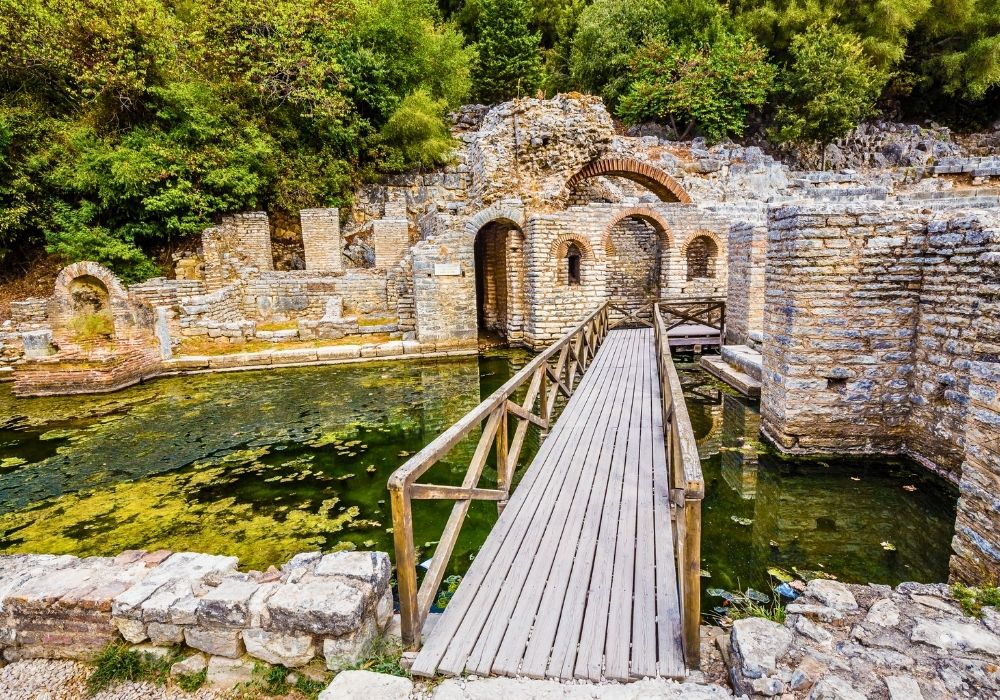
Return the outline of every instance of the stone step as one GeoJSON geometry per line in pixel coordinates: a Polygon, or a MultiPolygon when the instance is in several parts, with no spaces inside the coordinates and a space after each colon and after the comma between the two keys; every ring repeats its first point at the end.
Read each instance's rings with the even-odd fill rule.
{"type": "Polygon", "coordinates": [[[703,356],[700,361],[701,367],[714,376],[751,398],[759,398],[761,383],[748,375],[733,367],[717,357],[709,356],[703,356]]]}

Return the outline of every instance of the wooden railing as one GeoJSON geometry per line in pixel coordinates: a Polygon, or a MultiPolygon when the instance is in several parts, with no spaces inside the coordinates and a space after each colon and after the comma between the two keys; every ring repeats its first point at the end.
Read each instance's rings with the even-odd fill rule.
{"type": "Polygon", "coordinates": [[[700,661],[701,514],[705,488],[697,445],[686,406],[679,378],[673,363],[668,336],[668,325],[664,319],[659,302],[652,309],[662,400],[663,424],[674,529],[677,581],[681,613],[682,639],[686,663],[689,668],[698,668],[700,661]]]}
{"type": "Polygon", "coordinates": [[[553,422],[558,396],[570,397],[608,332],[609,305],[604,303],[571,331],[539,355],[478,406],[412,457],[391,475],[388,484],[391,499],[402,639],[407,648],[419,648],[421,629],[435,599],[472,500],[496,501],[500,510],[508,499],[529,425],[535,425],[545,432],[553,422]],[[454,500],[454,506],[418,590],[413,525],[412,500],[454,500]],[[481,425],[482,433],[460,486],[415,483],[417,479],[481,425]],[[479,483],[491,452],[496,456],[497,488],[480,488],[479,483]],[[512,400],[518,390],[527,384],[527,391],[520,403],[512,400]],[[509,428],[512,420],[518,422],[511,435],[509,428]]]}
{"type": "Polygon", "coordinates": [[[654,327],[654,307],[658,306],[664,319],[667,332],[686,324],[698,325],[708,327],[717,333],[719,346],[724,343],[725,329],[725,297],[674,296],[670,297],[652,298],[643,303],[625,305],[613,302],[608,305],[612,314],[609,327],[632,326],[654,327]]]}

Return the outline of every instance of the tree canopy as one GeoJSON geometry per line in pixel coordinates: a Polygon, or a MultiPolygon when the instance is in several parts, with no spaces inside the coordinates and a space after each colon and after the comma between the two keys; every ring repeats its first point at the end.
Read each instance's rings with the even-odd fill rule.
{"type": "Polygon", "coordinates": [[[1000,0],[731,0],[319,0],[0,0],[0,230],[0,267],[27,250],[44,247],[69,261],[86,257],[108,264],[130,281],[157,273],[149,253],[195,235],[224,213],[254,208],[293,211],[306,206],[349,206],[356,184],[384,173],[440,166],[453,152],[446,112],[470,98],[493,103],[513,97],[573,90],[600,94],[615,116],[629,123],[651,120],[673,127],[679,136],[701,135],[712,141],[741,135],[752,124],[781,140],[827,141],[881,108],[896,117],[929,118],[964,127],[989,125],[1000,115],[1000,0]]]}

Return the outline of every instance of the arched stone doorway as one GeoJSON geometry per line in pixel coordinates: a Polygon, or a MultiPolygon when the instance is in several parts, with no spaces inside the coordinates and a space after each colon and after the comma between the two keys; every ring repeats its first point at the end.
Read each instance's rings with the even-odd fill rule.
{"type": "MultiPolygon", "coordinates": [[[[623,211],[606,230],[603,239],[607,260],[607,298],[616,306],[631,315],[660,297],[669,267],[670,240],[666,225],[655,213],[642,209],[623,211]]],[[[650,314],[641,314],[639,318],[645,318],[650,314]]]]}
{"type": "Polygon", "coordinates": [[[524,310],[523,287],[524,273],[523,246],[524,236],[520,228],[510,220],[500,219],[489,222],[481,227],[476,235],[474,246],[477,320],[481,339],[489,341],[515,342],[523,339],[524,310]]]}

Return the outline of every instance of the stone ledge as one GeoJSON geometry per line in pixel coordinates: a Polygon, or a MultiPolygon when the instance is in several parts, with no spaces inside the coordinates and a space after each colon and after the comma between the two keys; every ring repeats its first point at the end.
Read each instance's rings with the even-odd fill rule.
{"type": "Polygon", "coordinates": [[[381,552],[308,553],[297,555],[279,570],[243,573],[237,570],[237,558],[184,552],[127,551],[114,558],[41,555],[0,555],[0,648],[6,661],[35,658],[88,660],[108,644],[123,639],[129,643],[168,646],[180,643],[215,657],[237,659],[247,654],[264,662],[292,667],[302,666],[321,654],[332,671],[357,662],[391,621],[393,605],[388,555],[381,552]]]}
{"type": "Polygon", "coordinates": [[[420,343],[416,341],[391,341],[380,345],[345,345],[298,349],[266,351],[212,356],[178,356],[163,362],[164,371],[157,376],[173,376],[187,374],[265,369],[278,366],[287,367],[320,366],[403,359],[413,359],[455,357],[478,354],[478,345],[463,347],[459,344],[448,344],[420,343]],[[440,348],[444,344],[448,349],[440,348]]]}

